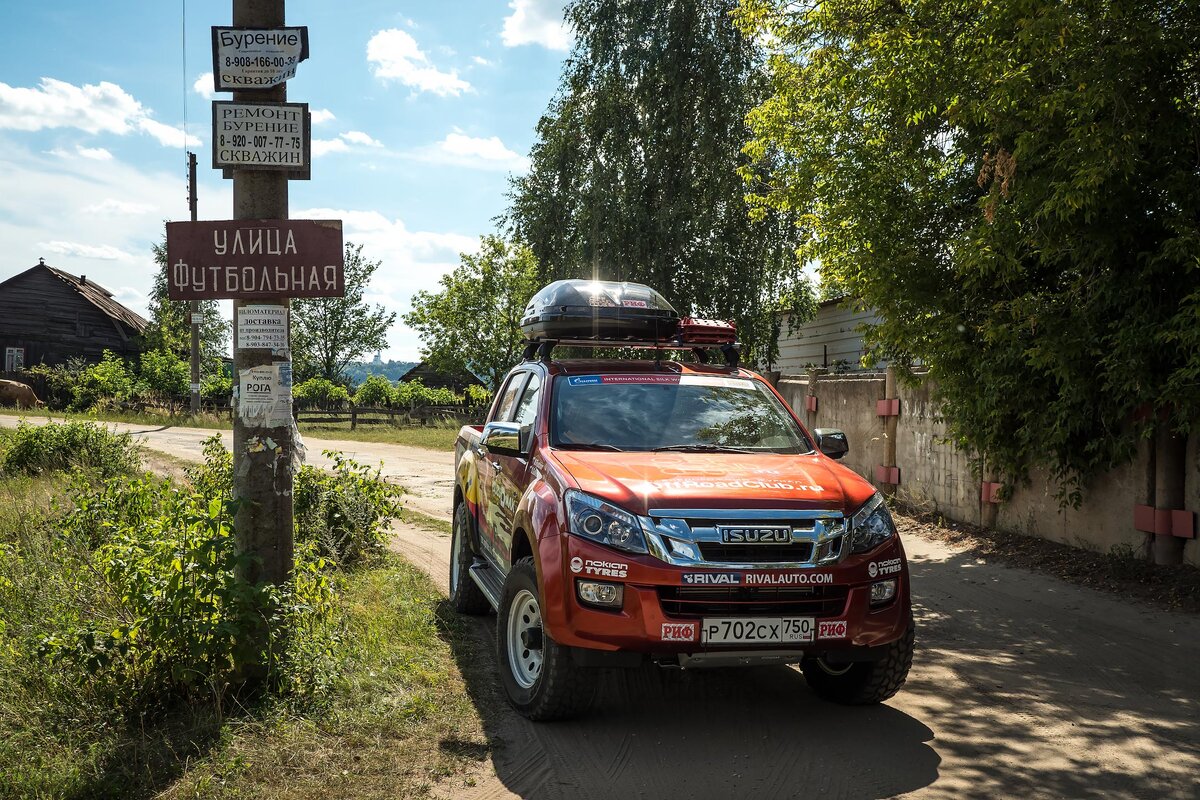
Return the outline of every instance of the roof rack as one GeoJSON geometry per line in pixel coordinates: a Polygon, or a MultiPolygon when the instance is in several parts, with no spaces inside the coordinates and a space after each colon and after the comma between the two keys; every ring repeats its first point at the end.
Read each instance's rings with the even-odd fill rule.
{"type": "Polygon", "coordinates": [[[541,338],[528,341],[523,354],[523,360],[527,361],[534,360],[549,361],[554,347],[561,346],[596,349],[601,348],[624,348],[647,349],[658,351],[671,350],[690,350],[700,364],[708,364],[709,360],[707,350],[712,349],[719,349],[724,358],[726,366],[734,370],[739,366],[740,346],[738,342],[715,343],[709,344],[692,342],[612,339],[589,338],[585,339],[557,339],[541,338]]]}

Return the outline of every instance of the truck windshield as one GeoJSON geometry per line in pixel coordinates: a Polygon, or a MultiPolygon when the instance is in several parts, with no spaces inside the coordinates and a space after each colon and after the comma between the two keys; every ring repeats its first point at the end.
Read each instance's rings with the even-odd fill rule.
{"type": "Polygon", "coordinates": [[[787,454],[808,453],[814,448],[774,394],[756,380],[715,376],[640,374],[557,376],[554,385],[551,420],[551,438],[554,448],[643,451],[661,450],[765,452],[787,454]]]}

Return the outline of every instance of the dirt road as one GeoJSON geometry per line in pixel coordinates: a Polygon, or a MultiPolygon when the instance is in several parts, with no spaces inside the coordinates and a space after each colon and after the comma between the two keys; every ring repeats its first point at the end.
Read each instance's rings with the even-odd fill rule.
{"type": "MultiPolygon", "coordinates": [[[[989,564],[933,541],[907,537],[918,628],[918,652],[908,684],[894,700],[875,708],[843,708],[818,701],[794,668],[681,672],[650,669],[605,676],[601,700],[593,715],[576,722],[533,726],[508,710],[498,692],[490,648],[483,658],[463,652],[462,667],[496,749],[478,774],[438,788],[444,797],[491,798],[880,798],[898,796],[921,798],[1195,798],[1200,795],[1200,618],[1151,609],[1030,572],[989,564]]],[[[310,453],[332,445],[372,464],[383,459],[385,473],[416,490],[421,509],[447,520],[451,487],[450,455],[394,445],[309,441],[310,453]]],[[[401,525],[393,545],[445,586],[449,555],[449,538],[401,525]]],[[[183,458],[199,457],[198,443],[212,432],[119,425],[150,446],[183,458]]],[[[485,646],[494,634],[493,616],[473,622],[473,632],[485,646]]]]}
{"type": "MultiPolygon", "coordinates": [[[[322,467],[330,466],[332,461],[323,455],[324,450],[337,450],[366,465],[376,466],[383,462],[383,475],[409,489],[404,502],[422,512],[436,517],[449,518],[453,486],[453,454],[400,445],[394,445],[304,437],[307,463],[322,467]]],[[[199,461],[202,457],[202,442],[220,432],[225,448],[232,448],[232,432],[170,426],[163,427],[112,422],[103,424],[116,431],[130,433],[135,441],[158,451],[189,461],[199,461]]],[[[0,427],[16,427],[21,418],[11,415],[0,415],[0,427]]],[[[46,418],[32,417],[27,420],[35,424],[45,424],[46,418]]]]}

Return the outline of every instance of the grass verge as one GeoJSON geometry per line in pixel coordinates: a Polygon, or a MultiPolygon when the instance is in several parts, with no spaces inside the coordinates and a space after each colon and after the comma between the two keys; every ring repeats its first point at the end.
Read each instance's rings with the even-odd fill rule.
{"type": "Polygon", "coordinates": [[[473,646],[460,621],[442,610],[443,598],[425,575],[396,556],[389,555],[346,580],[341,602],[346,624],[342,656],[347,669],[325,704],[299,710],[282,702],[225,723],[220,743],[163,793],[163,798],[326,798],[425,797],[440,782],[485,760],[490,752],[483,727],[457,666],[454,651],[473,646]]]}
{"type": "MultiPolygon", "coordinates": [[[[438,451],[452,451],[460,426],[456,424],[399,427],[385,425],[360,427],[351,431],[349,423],[332,424],[314,423],[303,423],[298,427],[302,435],[320,439],[396,444],[438,451]]],[[[230,419],[209,414],[197,416],[179,415],[138,414],[106,412],[102,415],[33,409],[18,411],[6,409],[0,411],[5,416],[24,417],[71,421],[112,422],[159,427],[189,427],[216,430],[231,430],[230,419]]]]}

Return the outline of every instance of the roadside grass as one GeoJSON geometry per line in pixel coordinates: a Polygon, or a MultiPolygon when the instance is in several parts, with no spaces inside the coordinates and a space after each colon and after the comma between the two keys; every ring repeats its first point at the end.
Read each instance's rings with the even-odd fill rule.
{"type": "MultiPolygon", "coordinates": [[[[480,646],[463,621],[449,611],[438,589],[418,568],[389,553],[372,556],[358,566],[331,573],[333,630],[322,653],[313,653],[324,665],[314,685],[283,693],[264,692],[255,697],[217,696],[204,689],[172,700],[128,696],[100,672],[91,674],[38,655],[38,641],[49,632],[111,613],[114,598],[89,546],[66,535],[61,521],[73,504],[66,491],[72,479],[59,471],[33,476],[0,474],[0,797],[144,798],[426,797],[448,779],[468,783],[491,750],[483,725],[457,665],[480,646]]],[[[14,432],[0,429],[0,453],[14,440],[14,432]]]]}
{"type": "Polygon", "coordinates": [[[406,506],[401,513],[400,520],[423,529],[446,535],[452,535],[452,523],[406,506]]]}
{"type": "MultiPolygon", "coordinates": [[[[348,423],[305,423],[300,424],[299,429],[302,435],[322,439],[397,444],[439,451],[452,451],[461,426],[456,423],[448,424],[402,426],[380,425],[361,425],[353,431],[348,423]]],[[[157,427],[189,427],[216,430],[231,430],[231,421],[226,417],[210,414],[196,416],[163,414],[106,412],[102,414],[49,411],[45,409],[14,410],[0,408],[0,414],[8,416],[34,417],[60,421],[116,422],[157,427]]]]}
{"type": "Polygon", "coordinates": [[[320,438],[367,442],[399,444],[431,450],[452,451],[461,426],[457,424],[397,427],[388,425],[362,426],[351,432],[349,423],[333,424],[301,423],[300,430],[303,435],[320,438]]]}
{"type": "Polygon", "coordinates": [[[427,797],[438,783],[487,759],[490,750],[481,721],[459,671],[454,651],[475,646],[461,621],[443,612],[441,595],[423,573],[397,556],[387,554],[367,569],[347,577],[340,603],[346,626],[343,647],[344,673],[326,703],[302,709],[281,701],[226,722],[218,746],[191,765],[181,779],[162,792],[162,798],[360,798],[427,797]]]}

